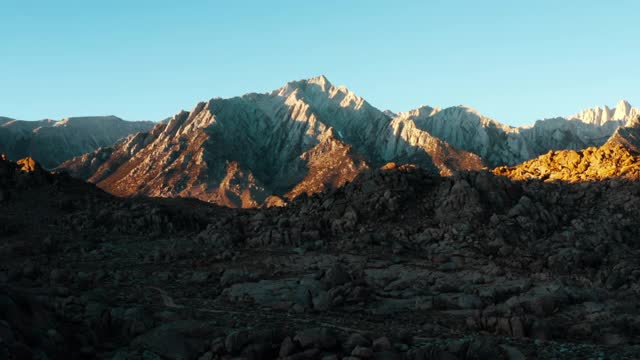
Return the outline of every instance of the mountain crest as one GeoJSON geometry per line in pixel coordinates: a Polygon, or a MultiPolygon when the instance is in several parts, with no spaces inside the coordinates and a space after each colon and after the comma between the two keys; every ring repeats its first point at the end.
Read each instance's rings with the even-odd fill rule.
{"type": "Polygon", "coordinates": [[[69,117],[58,121],[52,120],[28,121],[20,120],[0,121],[0,151],[6,152],[8,159],[15,160],[27,157],[35,158],[45,169],[51,169],[71,158],[92,152],[98,148],[112,145],[126,136],[142,131],[147,131],[155,125],[149,121],[129,122],[115,116],[69,117]]]}
{"type": "Polygon", "coordinates": [[[274,91],[281,94],[284,94],[292,92],[297,91],[305,92],[309,87],[314,87],[325,93],[329,92],[336,87],[329,81],[327,77],[323,75],[319,75],[311,78],[298,80],[289,82],[284,86],[279,89],[274,91]]]}
{"type": "Polygon", "coordinates": [[[423,105],[413,110],[402,112],[398,112],[397,116],[408,118],[414,118],[414,120],[418,120],[433,116],[437,113],[443,109],[436,107],[432,107],[423,105]]]}
{"type": "Polygon", "coordinates": [[[570,119],[576,119],[588,124],[603,126],[609,122],[616,122],[618,126],[622,126],[628,121],[640,114],[640,109],[631,107],[633,106],[626,100],[619,101],[614,109],[607,107],[609,106],[597,107],[583,110],[581,112],[570,117],[570,119]]]}
{"type": "Polygon", "coordinates": [[[630,120],[632,119],[627,119],[632,111],[632,107],[630,103],[625,100],[621,100],[617,105],[614,112],[613,116],[613,120],[630,120]]]}
{"type": "Polygon", "coordinates": [[[307,79],[306,81],[307,83],[320,85],[321,87],[326,88],[333,86],[326,76],[324,75],[320,75],[307,79]]]}

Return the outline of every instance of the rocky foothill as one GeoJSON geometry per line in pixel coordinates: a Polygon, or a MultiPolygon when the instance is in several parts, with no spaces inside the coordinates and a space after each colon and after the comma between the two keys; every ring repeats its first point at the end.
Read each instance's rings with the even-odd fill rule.
{"type": "Polygon", "coordinates": [[[351,183],[310,196],[301,194],[284,207],[261,209],[227,209],[191,199],[119,198],[63,173],[48,173],[32,160],[16,162],[0,161],[0,359],[524,359],[635,359],[640,352],[640,311],[636,300],[640,291],[640,246],[636,240],[640,223],[640,183],[616,178],[592,182],[514,181],[487,171],[460,172],[450,177],[439,177],[414,166],[389,164],[381,168],[362,172],[351,183]]]}
{"type": "Polygon", "coordinates": [[[600,147],[590,147],[580,151],[572,150],[551,151],[534,159],[512,167],[503,166],[495,169],[494,173],[517,180],[538,179],[550,182],[557,181],[573,182],[598,181],[614,178],[633,180],[640,180],[640,115],[622,127],[618,128],[605,144],[600,147]]]}

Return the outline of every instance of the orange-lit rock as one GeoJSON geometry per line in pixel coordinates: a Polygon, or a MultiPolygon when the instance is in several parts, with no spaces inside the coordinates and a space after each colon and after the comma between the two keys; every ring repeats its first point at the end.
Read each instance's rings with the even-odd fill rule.
{"type": "Polygon", "coordinates": [[[33,172],[41,168],[39,166],[32,157],[28,157],[18,160],[17,163],[21,171],[28,172],[33,172]]]}
{"type": "Polygon", "coordinates": [[[625,127],[620,127],[602,147],[592,147],[579,151],[570,150],[558,151],[551,151],[541,156],[513,167],[499,167],[493,170],[494,174],[506,176],[516,180],[539,179],[546,181],[566,181],[571,182],[600,180],[611,178],[640,179],[640,153],[638,149],[640,142],[640,120],[630,121],[625,127]]]}

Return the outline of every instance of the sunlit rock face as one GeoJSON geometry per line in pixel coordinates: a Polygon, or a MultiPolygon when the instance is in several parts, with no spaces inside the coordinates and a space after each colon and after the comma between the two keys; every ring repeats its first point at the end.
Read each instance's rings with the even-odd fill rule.
{"type": "Polygon", "coordinates": [[[600,125],[600,126],[604,125],[608,122],[617,122],[622,125],[640,115],[640,109],[632,107],[630,103],[625,100],[621,100],[614,109],[609,108],[608,106],[592,108],[593,109],[587,109],[577,114],[570,117],[570,119],[578,119],[589,124],[600,125]]]}
{"type": "Polygon", "coordinates": [[[553,151],[514,167],[500,167],[495,169],[494,173],[507,176],[515,180],[538,179],[550,181],[560,180],[573,182],[600,180],[611,178],[640,179],[640,117],[630,120],[622,127],[618,128],[605,144],[599,147],[592,147],[579,151],[570,150],[560,151],[553,151]]]}
{"type": "Polygon", "coordinates": [[[456,148],[419,128],[412,119],[405,117],[393,118],[372,106],[363,99],[343,86],[334,86],[323,75],[310,79],[291,82],[279,89],[265,94],[251,94],[228,99],[215,99],[200,103],[191,111],[178,113],[166,123],[159,124],[148,133],[131,136],[111,148],[98,150],[67,162],[59,168],[95,183],[100,187],[116,195],[127,196],[139,194],[164,197],[191,197],[232,207],[251,207],[272,203],[275,195],[280,201],[344,185],[363,171],[390,162],[413,163],[438,174],[449,175],[458,170],[480,169],[485,166],[478,155],[456,148]]]}
{"type": "Polygon", "coordinates": [[[0,152],[6,154],[9,159],[16,160],[26,157],[32,157],[44,167],[50,169],[72,158],[95,150],[101,147],[110,146],[122,138],[135,133],[150,130],[154,124],[149,121],[129,122],[114,116],[105,116],[103,117],[74,117],[56,121],[52,120],[28,121],[15,120],[7,118],[0,118],[0,152]]]}

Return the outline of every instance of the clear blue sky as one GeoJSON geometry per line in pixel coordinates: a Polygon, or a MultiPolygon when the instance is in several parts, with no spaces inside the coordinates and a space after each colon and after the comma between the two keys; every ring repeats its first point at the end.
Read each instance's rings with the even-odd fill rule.
{"type": "Polygon", "coordinates": [[[621,97],[640,107],[640,1],[386,1],[366,0],[278,1],[116,0],[102,1],[0,0],[0,115],[23,119],[60,118],[68,116],[113,114],[131,120],[160,120],[206,99],[273,90],[289,81],[324,74],[336,85],[345,85],[381,109],[407,110],[423,104],[435,106],[470,105],[490,117],[512,125],[528,124],[539,118],[571,114],[584,108],[602,104],[614,105],[621,97]]]}

